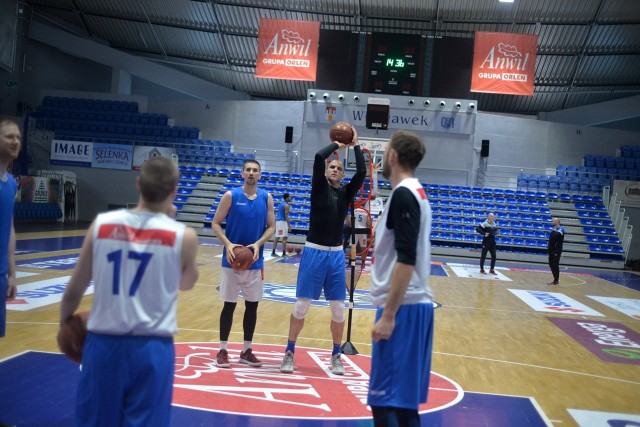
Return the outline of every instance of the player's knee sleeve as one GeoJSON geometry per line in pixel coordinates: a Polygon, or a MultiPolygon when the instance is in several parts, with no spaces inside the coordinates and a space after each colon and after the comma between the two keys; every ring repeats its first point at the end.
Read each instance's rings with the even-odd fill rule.
{"type": "Polygon", "coordinates": [[[335,300],[330,301],[331,315],[332,320],[337,323],[340,323],[344,322],[344,313],[345,309],[343,301],[335,300]]]}
{"type": "Polygon", "coordinates": [[[298,298],[295,304],[294,309],[292,314],[295,318],[300,320],[304,319],[309,308],[311,303],[311,300],[307,298],[298,298]]]}

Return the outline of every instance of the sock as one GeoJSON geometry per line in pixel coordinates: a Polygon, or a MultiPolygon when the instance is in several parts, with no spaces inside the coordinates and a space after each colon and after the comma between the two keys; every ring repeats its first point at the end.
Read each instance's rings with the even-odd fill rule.
{"type": "Polygon", "coordinates": [[[287,347],[286,346],[286,351],[291,351],[293,353],[295,350],[295,343],[297,342],[290,340],[288,340],[287,347]]]}
{"type": "Polygon", "coordinates": [[[252,342],[250,341],[244,341],[244,351],[245,351],[251,348],[252,346],[252,342]]]}
{"type": "Polygon", "coordinates": [[[335,354],[340,354],[341,352],[340,344],[338,344],[334,343],[333,345],[332,356],[337,355],[335,354]]]}
{"type": "Polygon", "coordinates": [[[221,341],[220,344],[220,350],[227,350],[227,348],[228,342],[226,341],[221,341]]]}

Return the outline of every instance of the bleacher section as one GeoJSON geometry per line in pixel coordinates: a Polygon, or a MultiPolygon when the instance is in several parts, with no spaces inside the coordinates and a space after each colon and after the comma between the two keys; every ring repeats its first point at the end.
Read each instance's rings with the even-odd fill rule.
{"type": "MultiPolygon", "coordinates": [[[[432,250],[433,254],[477,257],[481,246],[481,237],[474,228],[485,219],[488,212],[495,212],[500,232],[497,240],[500,259],[547,263],[546,249],[552,217],[559,216],[567,233],[565,241],[562,264],[622,268],[624,264],[624,251],[600,196],[469,187],[422,184],[428,192],[433,212],[432,239],[432,250]]],[[[176,198],[179,220],[196,227],[200,236],[213,236],[210,225],[221,197],[225,191],[243,183],[239,170],[192,168],[181,166],[182,173],[179,192],[176,198]]],[[[310,175],[271,173],[264,171],[258,185],[273,194],[276,207],[285,191],[291,194],[291,219],[293,231],[290,236],[292,243],[303,243],[308,230],[309,212],[310,175]]],[[[382,180],[379,191],[380,195],[385,200],[390,190],[390,184],[382,180]]]]}
{"type": "Polygon", "coordinates": [[[17,222],[50,221],[56,221],[62,218],[62,211],[58,203],[38,203],[16,202],[14,208],[14,220],[17,222]]]}
{"type": "Polygon", "coordinates": [[[251,154],[232,153],[231,141],[199,139],[200,130],[196,128],[175,126],[168,126],[168,116],[163,114],[139,113],[137,103],[133,102],[47,96],[43,98],[42,106],[37,107],[38,113],[36,117],[40,127],[55,132],[56,139],[117,143],[174,148],[182,163],[188,164],[232,168],[241,167],[245,159],[255,157],[251,154]]]}

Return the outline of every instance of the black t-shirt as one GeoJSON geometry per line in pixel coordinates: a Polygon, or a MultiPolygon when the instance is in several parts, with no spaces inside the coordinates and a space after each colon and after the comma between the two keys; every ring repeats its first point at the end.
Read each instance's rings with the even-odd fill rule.
{"type": "Polygon", "coordinates": [[[394,191],[389,204],[386,224],[387,229],[394,229],[395,247],[398,254],[397,261],[408,265],[415,265],[416,261],[418,237],[420,226],[420,217],[421,219],[420,205],[410,189],[403,187],[399,187],[394,191]]]}
{"type": "Polygon", "coordinates": [[[359,146],[354,147],[354,152],[356,160],[356,172],[348,184],[337,189],[330,185],[325,176],[325,161],[339,146],[333,143],[315,153],[311,193],[311,203],[309,227],[307,241],[324,246],[343,246],[343,225],[350,204],[364,181],[366,174],[366,169],[364,157],[359,146]]]}

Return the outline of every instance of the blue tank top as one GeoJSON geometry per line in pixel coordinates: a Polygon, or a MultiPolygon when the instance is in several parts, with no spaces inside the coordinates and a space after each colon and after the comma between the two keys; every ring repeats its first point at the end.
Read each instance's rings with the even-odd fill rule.
{"type": "Polygon", "coordinates": [[[286,220],[285,213],[285,208],[289,205],[285,202],[282,202],[278,207],[276,218],[276,221],[284,221],[286,220]]]}
{"type": "MultiPolygon", "coordinates": [[[[257,242],[264,233],[267,223],[267,216],[268,194],[265,190],[257,188],[257,197],[253,200],[249,200],[245,195],[242,187],[238,187],[231,190],[232,200],[230,209],[226,219],[225,234],[231,243],[247,245],[257,242]]],[[[264,246],[261,246],[258,260],[251,266],[251,270],[263,269],[263,254],[264,246]]],[[[231,268],[226,258],[226,247],[223,252],[222,263],[222,267],[231,268]]]]}
{"type": "Polygon", "coordinates": [[[0,275],[6,276],[8,272],[8,246],[13,220],[14,205],[18,187],[15,179],[8,173],[6,173],[6,181],[0,180],[0,275]]]}

